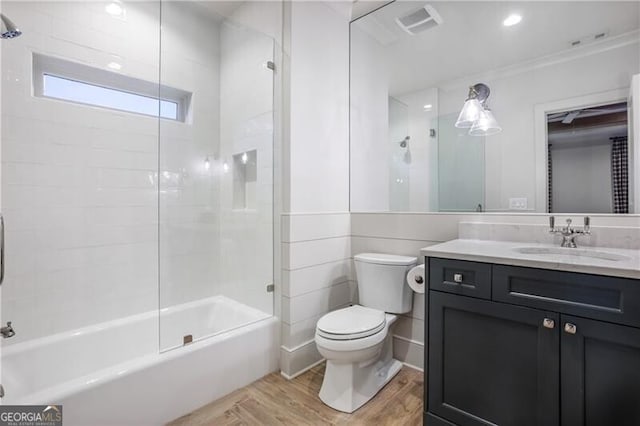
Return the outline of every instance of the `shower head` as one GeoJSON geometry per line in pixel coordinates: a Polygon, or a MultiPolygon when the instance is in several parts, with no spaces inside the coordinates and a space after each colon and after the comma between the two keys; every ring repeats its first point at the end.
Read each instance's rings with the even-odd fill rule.
{"type": "Polygon", "coordinates": [[[403,140],[399,142],[401,148],[406,148],[409,140],[410,140],[410,136],[406,136],[403,140]]]}
{"type": "Polygon", "coordinates": [[[5,39],[9,39],[17,37],[21,35],[22,33],[12,21],[7,17],[3,14],[0,14],[1,25],[1,29],[0,38],[5,39]]]}

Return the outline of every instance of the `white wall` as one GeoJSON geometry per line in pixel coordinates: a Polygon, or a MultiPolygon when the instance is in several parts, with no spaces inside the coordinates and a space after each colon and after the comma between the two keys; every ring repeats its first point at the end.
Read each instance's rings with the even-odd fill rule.
{"type": "Polygon", "coordinates": [[[321,359],[313,339],[316,321],[322,314],[352,302],[354,294],[351,278],[349,216],[349,135],[348,124],[349,16],[340,12],[343,8],[319,2],[294,2],[285,4],[285,69],[290,77],[285,83],[285,104],[289,114],[284,117],[285,126],[284,169],[282,232],[282,304],[281,311],[282,327],[281,372],[288,377],[295,376],[321,359]]]}
{"type": "Polygon", "coordinates": [[[285,211],[295,212],[346,211],[349,205],[349,187],[344,183],[349,181],[348,120],[349,96],[348,87],[349,37],[348,17],[341,15],[324,2],[291,2],[290,67],[290,128],[288,196],[285,200],[285,211]]]}
{"type": "Polygon", "coordinates": [[[310,213],[308,214],[283,214],[282,219],[282,337],[280,363],[282,373],[287,377],[295,376],[322,359],[316,348],[314,339],[315,327],[318,319],[329,311],[346,306],[356,298],[356,291],[352,275],[350,228],[350,213],[310,213]]]}
{"type": "Polygon", "coordinates": [[[552,147],[552,209],[554,213],[586,212],[591,213],[609,213],[613,212],[612,201],[611,144],[608,140],[604,143],[590,146],[572,146],[560,145],[552,147]]]}
{"type": "Polygon", "coordinates": [[[157,245],[157,191],[153,176],[157,168],[158,119],[31,96],[31,50],[102,68],[112,61],[121,62],[123,74],[154,82],[158,81],[159,46],[158,41],[159,5],[150,3],[126,3],[127,21],[111,17],[104,12],[105,3],[3,2],[3,11],[20,25],[24,35],[1,45],[3,85],[2,98],[2,202],[6,223],[6,279],[2,287],[3,297],[2,321],[12,321],[18,333],[5,345],[157,308],[158,304],[157,245]]]}
{"type": "Polygon", "coordinates": [[[395,151],[389,142],[389,96],[388,85],[389,75],[383,47],[357,25],[352,25],[351,30],[351,63],[350,136],[353,143],[351,153],[351,187],[355,189],[351,193],[351,205],[359,210],[368,211],[388,210],[390,206],[389,170],[391,153],[395,151]]]}

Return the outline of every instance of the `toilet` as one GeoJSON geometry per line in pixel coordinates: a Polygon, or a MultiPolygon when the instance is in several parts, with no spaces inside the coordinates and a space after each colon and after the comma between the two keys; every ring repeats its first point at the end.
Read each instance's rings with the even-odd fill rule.
{"type": "Polygon", "coordinates": [[[409,312],[412,307],[413,290],[405,283],[406,274],[417,262],[416,257],[411,257],[377,253],[365,253],[354,256],[360,304],[341,309],[328,313],[319,319],[316,326],[315,341],[319,352],[326,360],[326,369],[319,396],[326,405],[343,412],[352,413],[368,401],[398,373],[402,366],[400,361],[393,359],[392,339],[389,329],[398,317],[394,315],[409,312]]]}

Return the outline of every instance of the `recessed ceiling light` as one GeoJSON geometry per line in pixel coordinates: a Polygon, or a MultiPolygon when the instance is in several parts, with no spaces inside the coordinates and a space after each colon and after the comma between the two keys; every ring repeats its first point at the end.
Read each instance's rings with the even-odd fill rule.
{"type": "Polygon", "coordinates": [[[111,62],[106,66],[109,68],[115,70],[120,70],[122,67],[123,66],[119,63],[115,62],[111,62]]]}
{"type": "Polygon", "coordinates": [[[511,14],[503,21],[503,25],[508,27],[511,26],[518,24],[522,20],[522,16],[521,16],[517,14],[511,14]]]}
{"type": "Polygon", "coordinates": [[[433,105],[432,107],[432,104],[426,104],[425,106],[424,104],[424,109],[428,111],[432,109],[433,105]]]}
{"type": "Polygon", "coordinates": [[[119,16],[123,14],[123,9],[121,5],[117,3],[113,2],[105,6],[105,11],[111,15],[115,16],[119,16]]]}

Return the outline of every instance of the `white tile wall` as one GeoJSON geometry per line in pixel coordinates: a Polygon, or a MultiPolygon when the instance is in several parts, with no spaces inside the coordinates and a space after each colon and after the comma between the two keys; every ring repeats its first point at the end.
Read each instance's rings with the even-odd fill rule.
{"type": "Polygon", "coordinates": [[[110,17],[104,12],[105,2],[9,2],[3,2],[3,12],[20,24],[24,36],[2,45],[2,202],[7,228],[7,274],[3,289],[2,321],[12,320],[18,332],[9,344],[157,308],[157,191],[156,184],[158,123],[152,118],[35,97],[31,95],[31,51],[65,58],[100,68],[115,60],[122,63],[122,74],[157,82],[159,50],[159,9],[157,4],[126,2],[127,20],[110,17]]]}
{"type": "MultiPolygon", "coordinates": [[[[113,17],[104,12],[107,2],[53,2],[3,1],[3,12],[20,24],[24,36],[2,45],[2,208],[7,224],[7,280],[4,287],[2,320],[12,320],[20,332],[11,343],[157,308],[222,293],[271,313],[274,299],[263,287],[273,279],[273,72],[264,67],[266,60],[273,60],[274,40],[236,25],[227,25],[196,2],[163,2],[162,61],[159,40],[159,2],[125,1],[126,17],[113,17]],[[31,51],[105,68],[110,61],[122,64],[121,74],[157,83],[160,70],[163,84],[193,93],[187,123],[162,120],[141,116],[31,96],[31,51]],[[233,212],[228,197],[230,184],[222,175],[220,159],[238,151],[258,148],[257,208],[253,211],[233,212]],[[210,157],[211,170],[204,170],[204,159],[210,157]],[[158,204],[160,200],[160,229],[158,233],[158,204]],[[158,300],[158,280],[162,285],[158,300]]],[[[246,4],[236,10],[243,21],[256,23],[257,11],[269,12],[259,23],[270,31],[277,27],[279,6],[246,4]]]]}
{"type": "MultiPolygon", "coordinates": [[[[202,8],[190,3],[167,2],[162,4],[162,47],[160,69],[162,84],[191,92],[192,96],[186,123],[161,119],[159,133],[160,173],[159,177],[160,195],[160,282],[160,308],[220,294],[220,213],[218,209],[221,190],[219,177],[215,172],[214,153],[218,151],[220,143],[221,44],[220,23],[202,8]],[[211,170],[205,170],[204,163],[208,156],[212,162],[211,170]]],[[[166,334],[161,332],[172,326],[160,315],[161,347],[174,344],[162,341],[166,334]]]]}

